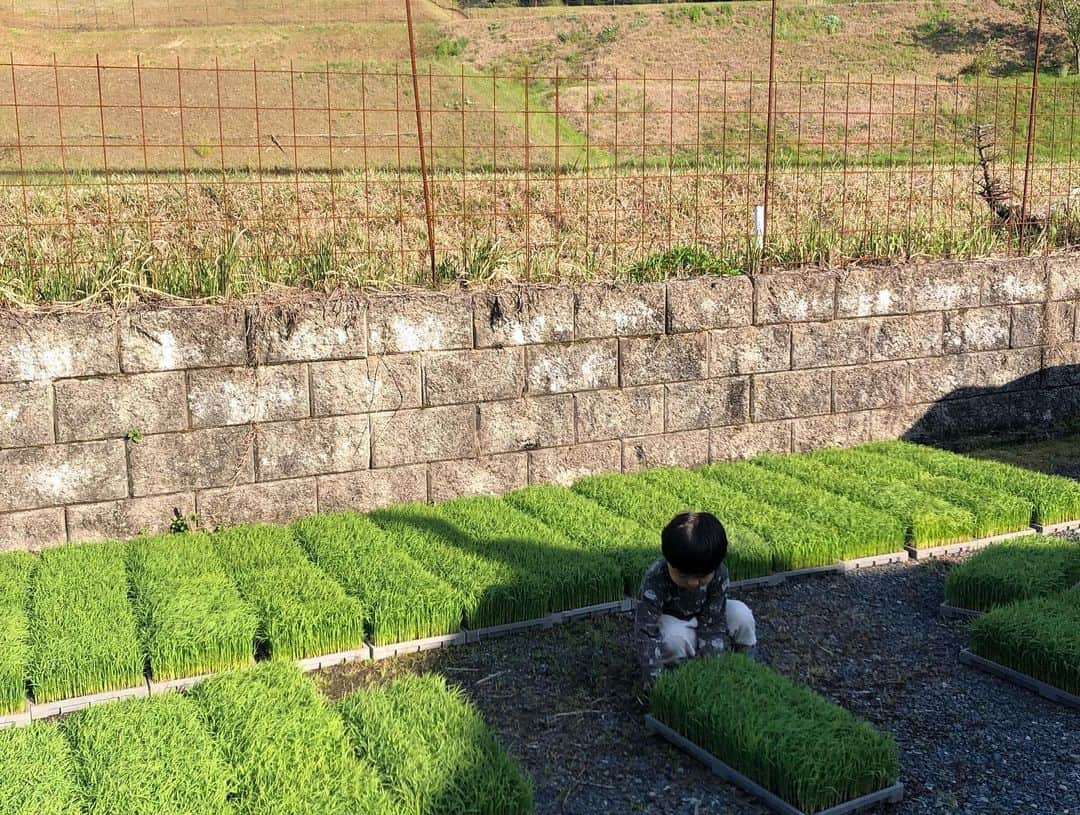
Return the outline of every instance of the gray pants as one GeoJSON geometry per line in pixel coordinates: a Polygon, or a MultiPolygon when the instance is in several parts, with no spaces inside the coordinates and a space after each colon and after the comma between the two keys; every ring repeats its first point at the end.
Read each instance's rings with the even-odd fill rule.
{"type": "MultiPolygon", "coordinates": [[[[662,650],[661,656],[665,665],[676,664],[697,655],[698,641],[696,630],[698,623],[697,619],[684,620],[668,615],[661,615],[659,622],[662,650]]],[[[751,647],[757,643],[756,634],[756,625],[752,612],[746,604],[736,600],[728,599],[725,604],[727,627],[733,642],[738,646],[751,647]]]]}

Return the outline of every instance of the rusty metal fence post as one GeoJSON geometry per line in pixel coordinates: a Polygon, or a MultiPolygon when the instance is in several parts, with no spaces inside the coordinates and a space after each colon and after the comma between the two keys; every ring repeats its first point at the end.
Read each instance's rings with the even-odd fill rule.
{"type": "Polygon", "coordinates": [[[778,0],[772,0],[771,9],[769,66],[768,83],[767,118],[762,220],[759,255],[757,265],[759,269],[765,267],[765,254],[767,250],[772,169],[775,129],[776,86],[775,81],[775,74],[778,0]]]}
{"type": "Polygon", "coordinates": [[[1023,188],[1019,228],[1019,251],[1022,255],[1026,248],[1028,212],[1029,208],[1030,179],[1032,166],[1036,119],[1039,95],[1039,75],[1042,45],[1045,0],[1039,0],[1033,72],[1029,109],[1023,188]]]}
{"type": "Polygon", "coordinates": [[[405,0],[410,53],[412,79],[419,154],[424,195],[430,267],[432,284],[437,285],[437,272],[436,268],[433,203],[429,183],[424,139],[423,120],[421,111],[415,33],[411,0],[405,0]]]}

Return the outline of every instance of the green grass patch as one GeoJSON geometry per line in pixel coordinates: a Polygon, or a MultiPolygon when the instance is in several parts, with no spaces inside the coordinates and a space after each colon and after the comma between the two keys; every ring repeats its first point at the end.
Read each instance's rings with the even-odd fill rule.
{"type": "Polygon", "coordinates": [[[228,800],[233,776],[219,747],[215,744],[201,721],[197,707],[187,698],[179,694],[166,694],[149,698],[128,700],[82,711],[65,720],[63,727],[73,747],[78,768],[78,778],[88,800],[87,815],[159,815],[163,813],[182,813],[186,815],[230,815],[234,811],[228,800]]]}
{"type": "MultiPolygon", "coordinates": [[[[591,499],[613,512],[633,520],[656,535],[656,557],[660,556],[659,548],[661,531],[677,514],[691,510],[716,512],[716,506],[695,505],[666,484],[662,487],[650,480],[619,474],[589,476],[574,484],[574,491],[591,499]]],[[[763,576],[773,572],[774,559],[771,546],[756,532],[732,523],[727,518],[719,516],[728,535],[729,549],[725,564],[732,580],[737,580],[763,576]]]]}
{"type": "Polygon", "coordinates": [[[470,629],[534,618],[541,615],[546,605],[545,599],[521,584],[519,572],[511,566],[477,553],[475,547],[455,525],[448,522],[438,509],[427,504],[413,503],[378,509],[369,516],[393,538],[397,545],[424,568],[456,589],[462,597],[465,607],[465,623],[470,629]]]}
{"type": "Polygon", "coordinates": [[[730,462],[702,468],[699,472],[747,495],[763,505],[768,505],[832,530],[837,540],[840,556],[845,559],[864,557],[897,551],[903,548],[906,528],[895,517],[777,472],[769,472],[748,462],[730,462]]]}
{"type": "Polygon", "coordinates": [[[733,551],[737,548],[742,529],[747,529],[764,541],[771,559],[771,571],[783,571],[834,564],[842,558],[838,542],[832,529],[777,509],[718,481],[692,471],[670,468],[646,471],[639,477],[661,488],[669,489],[698,509],[712,512],[730,529],[729,542],[733,551]]]}
{"type": "Polygon", "coordinates": [[[0,811],[6,815],[85,815],[82,805],[82,796],[76,782],[75,762],[68,742],[55,724],[39,722],[30,726],[0,730],[0,811]]]}
{"type": "Polygon", "coordinates": [[[887,477],[864,468],[841,468],[809,456],[782,456],[769,454],[754,459],[754,464],[775,472],[780,472],[847,498],[890,514],[904,524],[908,539],[915,547],[930,547],[970,539],[975,536],[975,519],[969,512],[925,493],[906,483],[891,480],[887,477]]]}
{"type": "Polygon", "coordinates": [[[223,674],[199,684],[189,693],[236,776],[231,799],[238,815],[390,815],[394,810],[374,768],[355,760],[342,720],[316,691],[315,685],[292,664],[271,661],[246,670],[223,674]]]}
{"type": "Polygon", "coordinates": [[[797,686],[778,673],[740,654],[731,654],[694,660],[661,676],[651,696],[652,715],[770,791],[805,812],[816,812],[894,784],[899,774],[899,751],[893,738],[807,688],[797,686]]]}
{"type": "Polygon", "coordinates": [[[307,559],[287,527],[264,525],[231,527],[213,535],[215,550],[244,599],[255,609],[258,620],[257,643],[271,658],[296,659],[355,649],[364,642],[364,610],[356,600],[348,596],[340,585],[307,559]]]}
{"type": "Polygon", "coordinates": [[[26,703],[26,686],[29,652],[29,630],[26,609],[30,588],[30,578],[34,562],[30,555],[20,552],[0,553],[0,714],[22,711],[26,703]]]}
{"type": "Polygon", "coordinates": [[[398,546],[395,541],[368,517],[353,512],[311,516],[293,525],[295,538],[315,564],[340,583],[348,594],[356,598],[364,609],[366,630],[374,645],[383,645],[456,632],[461,628],[465,605],[458,592],[446,582],[430,573],[398,546]]]}
{"type": "Polygon", "coordinates": [[[623,595],[623,576],[617,563],[590,549],[581,547],[535,518],[501,499],[489,495],[453,499],[436,508],[470,540],[473,551],[508,565],[518,571],[522,586],[544,599],[543,612],[561,611],[620,599],[623,595]]]}
{"type": "Polygon", "coordinates": [[[975,537],[986,537],[1020,530],[1029,526],[1032,509],[1031,501],[992,488],[947,477],[929,477],[926,471],[913,461],[900,457],[893,457],[861,448],[845,450],[824,450],[810,455],[839,468],[847,468],[872,474],[876,478],[909,484],[922,492],[969,511],[975,519],[975,537]]]}
{"type": "Polygon", "coordinates": [[[133,602],[141,639],[154,679],[166,680],[218,672],[251,664],[254,659],[254,643],[258,622],[254,610],[244,602],[222,566],[209,536],[201,533],[140,538],[128,545],[127,564],[133,602]]]}
{"type": "Polygon", "coordinates": [[[1012,602],[1050,595],[1070,588],[1080,581],[1080,545],[1072,541],[1038,542],[1016,540],[1004,542],[984,549],[951,569],[946,579],[944,592],[946,603],[958,607],[984,611],[1012,602]]]}
{"type": "Polygon", "coordinates": [[[651,254],[632,264],[626,270],[630,280],[641,281],[664,280],[673,275],[685,276],[696,275],[734,276],[742,273],[742,267],[732,263],[727,256],[698,247],[686,245],[677,246],[665,251],[651,254]]]}
{"type": "Polygon", "coordinates": [[[528,513],[581,546],[603,555],[618,564],[623,577],[623,590],[630,595],[636,592],[648,567],[659,557],[660,543],[658,535],[645,529],[633,520],[613,513],[590,499],[559,486],[544,484],[524,488],[508,494],[505,500],[513,506],[528,513]]]}
{"type": "Polygon", "coordinates": [[[124,545],[117,542],[96,542],[59,547],[42,552],[34,575],[29,613],[31,652],[29,678],[35,701],[44,702],[131,687],[143,682],[144,660],[136,631],[135,619],[128,598],[124,545]]]}
{"type": "Polygon", "coordinates": [[[508,755],[461,691],[447,686],[443,677],[428,675],[401,678],[385,686],[357,692],[345,697],[338,706],[358,758],[376,767],[402,815],[525,815],[533,811],[532,784],[515,760],[508,755]]]}
{"type": "Polygon", "coordinates": [[[1080,486],[1069,479],[1025,469],[999,462],[972,458],[926,446],[900,441],[872,443],[861,448],[913,462],[932,474],[960,479],[968,483],[1024,497],[1034,504],[1033,522],[1049,525],[1066,521],[1080,519],[1080,486]]]}
{"type": "Polygon", "coordinates": [[[1080,590],[1075,589],[1047,597],[1035,598],[999,607],[971,622],[970,648],[973,653],[1021,672],[1072,694],[1080,694],[1080,590]]]}

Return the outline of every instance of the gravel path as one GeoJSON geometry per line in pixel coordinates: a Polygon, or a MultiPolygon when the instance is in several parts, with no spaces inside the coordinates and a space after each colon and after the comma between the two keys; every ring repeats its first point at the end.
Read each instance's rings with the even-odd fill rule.
{"type": "MultiPolygon", "coordinates": [[[[958,663],[956,655],[966,641],[963,622],[942,621],[937,614],[947,562],[892,566],[850,574],[809,577],[736,594],[750,604],[759,621],[759,634],[772,666],[893,733],[900,742],[905,801],[887,811],[896,815],[959,813],[966,815],[1080,815],[1080,714],[958,663]]],[[[462,686],[535,780],[538,815],[603,815],[607,813],[652,813],[676,815],[756,815],[767,811],[683,754],[643,731],[641,707],[632,699],[631,688],[636,676],[628,614],[528,632],[486,643],[323,672],[320,677],[330,695],[405,672],[438,671],[462,686]]]]}

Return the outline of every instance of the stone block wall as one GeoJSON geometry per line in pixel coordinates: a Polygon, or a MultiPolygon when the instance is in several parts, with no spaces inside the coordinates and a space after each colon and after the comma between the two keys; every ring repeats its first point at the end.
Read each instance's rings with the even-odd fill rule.
{"type": "Polygon", "coordinates": [[[771,451],[788,452],[897,436],[932,437],[1048,422],[1075,414],[1080,388],[1080,257],[966,262],[617,285],[525,286],[450,294],[422,292],[223,305],[141,308],[128,312],[0,313],[0,548],[24,548],[167,529],[175,512],[198,515],[204,525],[290,520],[309,513],[508,490],[537,482],[567,483],[586,474],[670,465],[693,466],[771,451]]]}

